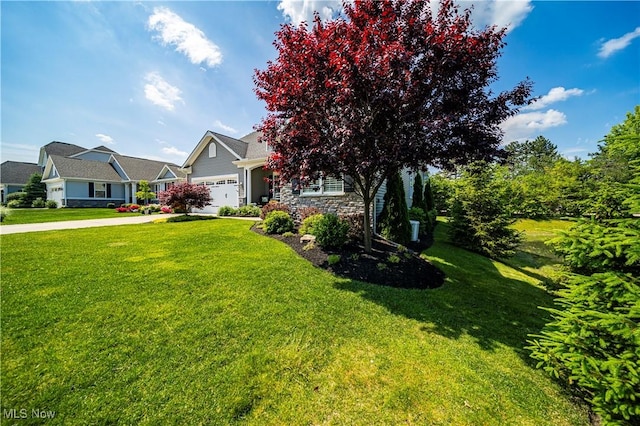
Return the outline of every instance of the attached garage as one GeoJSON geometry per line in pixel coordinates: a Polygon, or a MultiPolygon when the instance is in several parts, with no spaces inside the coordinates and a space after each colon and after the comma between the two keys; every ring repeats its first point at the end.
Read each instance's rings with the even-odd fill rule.
{"type": "Polygon", "coordinates": [[[234,208],[239,208],[239,190],[238,175],[228,175],[226,176],[215,176],[204,178],[193,179],[193,183],[206,185],[210,192],[211,199],[210,204],[203,209],[194,209],[194,213],[200,213],[217,214],[219,208],[223,206],[230,206],[234,208]]]}

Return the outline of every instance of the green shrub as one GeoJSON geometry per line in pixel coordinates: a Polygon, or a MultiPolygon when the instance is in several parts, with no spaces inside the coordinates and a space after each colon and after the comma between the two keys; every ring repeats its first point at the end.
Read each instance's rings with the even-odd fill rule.
{"type": "Polygon", "coordinates": [[[236,209],[230,206],[223,206],[218,209],[218,216],[232,216],[236,214],[236,209]]]}
{"type": "Polygon", "coordinates": [[[188,222],[193,221],[208,220],[212,220],[217,218],[213,216],[190,215],[185,215],[187,214],[183,215],[175,216],[167,218],[166,222],[188,222]]]}
{"type": "Polygon", "coordinates": [[[640,321],[640,280],[629,274],[610,272],[590,276],[572,275],[567,288],[560,291],[557,303],[560,309],[546,309],[552,314],[553,320],[545,326],[540,335],[534,335],[535,340],[530,342],[531,356],[539,361],[537,365],[552,375],[568,384],[577,385],[585,391],[595,411],[601,415],[607,424],[640,424],[640,401],[637,393],[640,388],[640,338],[637,325],[640,321]]]}
{"type": "Polygon", "coordinates": [[[282,233],[283,238],[284,237],[292,237],[296,235],[293,232],[289,231],[282,233]]]}
{"type": "Polygon", "coordinates": [[[264,230],[269,234],[282,234],[286,232],[292,232],[294,229],[294,223],[289,213],[279,210],[275,210],[268,213],[264,220],[264,230]]]}
{"type": "Polygon", "coordinates": [[[55,209],[58,207],[58,203],[54,200],[47,200],[45,204],[47,208],[51,209],[55,209]]]}
{"type": "Polygon", "coordinates": [[[270,201],[270,202],[262,207],[260,217],[265,220],[267,216],[270,212],[275,211],[282,211],[287,213],[290,214],[290,208],[286,205],[285,204],[274,201],[270,201]]]}
{"type": "Polygon", "coordinates": [[[260,207],[253,205],[246,205],[241,207],[236,211],[236,215],[243,217],[259,217],[261,213],[261,211],[260,207]]]}
{"type": "Polygon", "coordinates": [[[115,203],[111,202],[109,203],[107,203],[106,206],[107,209],[115,209],[115,203]]]}
{"type": "Polygon", "coordinates": [[[400,244],[407,244],[411,238],[411,228],[402,180],[399,171],[391,175],[387,180],[387,190],[384,196],[384,205],[378,221],[379,233],[385,238],[400,244]]]}
{"type": "Polygon", "coordinates": [[[343,221],[334,214],[325,214],[315,225],[314,230],[317,244],[324,248],[339,248],[343,246],[347,243],[348,239],[349,226],[347,222],[343,221]]]}
{"type": "Polygon", "coordinates": [[[394,254],[390,254],[388,257],[388,261],[393,264],[397,264],[400,263],[401,259],[398,255],[394,254]]]}
{"type": "Polygon", "coordinates": [[[328,265],[331,266],[336,264],[340,262],[341,258],[341,256],[337,254],[332,254],[327,257],[327,259],[328,265]]]}
{"type": "Polygon", "coordinates": [[[306,217],[302,222],[299,229],[299,234],[302,235],[308,234],[315,235],[315,228],[318,222],[322,219],[324,215],[320,213],[321,214],[316,214],[306,217]]]}
{"type": "Polygon", "coordinates": [[[429,224],[427,215],[423,209],[418,207],[413,207],[408,211],[410,220],[418,221],[420,223],[419,228],[419,234],[420,238],[427,236],[429,232],[429,224]]]}
{"type": "Polygon", "coordinates": [[[22,203],[21,200],[15,199],[13,200],[12,200],[7,203],[7,207],[12,208],[20,208],[22,207],[22,203]]]}
{"type": "Polygon", "coordinates": [[[24,200],[27,195],[25,192],[15,192],[7,195],[6,199],[7,203],[11,201],[18,200],[19,200],[21,204],[23,199],[24,200]]]}
{"type": "Polygon", "coordinates": [[[31,202],[31,207],[36,208],[42,208],[46,207],[46,203],[44,199],[39,197],[35,199],[34,199],[32,203],[31,202]]]}

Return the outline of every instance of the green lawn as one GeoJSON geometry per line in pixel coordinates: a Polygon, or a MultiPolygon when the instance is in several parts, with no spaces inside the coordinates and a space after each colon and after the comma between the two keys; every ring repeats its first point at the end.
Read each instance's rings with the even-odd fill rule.
{"type": "MultiPolygon", "coordinates": [[[[161,424],[401,424],[466,425],[489,424],[547,425],[588,424],[585,407],[576,406],[546,374],[534,368],[523,348],[528,333],[538,332],[546,320],[538,305],[551,306],[552,300],[533,276],[440,242],[426,252],[428,257],[448,274],[443,288],[425,291],[388,288],[337,278],[303,260],[284,244],[249,231],[249,222],[228,219],[185,223],[158,223],[2,236],[1,369],[2,409],[48,410],[56,413],[51,424],[161,424]]],[[[437,227],[440,239],[445,225],[437,227]]]]}
{"type": "Polygon", "coordinates": [[[99,208],[61,208],[59,209],[6,209],[7,215],[2,223],[3,225],[18,224],[38,223],[62,221],[74,220],[93,219],[120,217],[123,215],[138,215],[141,213],[117,213],[115,209],[99,208]]]}

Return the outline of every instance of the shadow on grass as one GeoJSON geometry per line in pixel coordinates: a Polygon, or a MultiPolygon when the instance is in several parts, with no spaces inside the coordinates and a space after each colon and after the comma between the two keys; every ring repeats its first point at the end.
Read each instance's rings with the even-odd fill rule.
{"type": "MultiPolygon", "coordinates": [[[[457,339],[464,335],[471,336],[483,350],[493,351],[500,345],[505,345],[514,349],[529,362],[528,353],[523,349],[529,334],[538,333],[549,319],[547,314],[539,306],[549,307],[553,305],[552,296],[529,282],[516,278],[519,274],[508,266],[494,263],[489,259],[443,242],[438,242],[424,253],[431,262],[446,274],[444,287],[432,290],[410,290],[385,287],[356,281],[336,282],[336,288],[354,292],[371,301],[384,307],[394,314],[418,321],[425,332],[436,333],[448,338],[457,339]]],[[[444,231],[440,229],[441,238],[444,231]]]]}

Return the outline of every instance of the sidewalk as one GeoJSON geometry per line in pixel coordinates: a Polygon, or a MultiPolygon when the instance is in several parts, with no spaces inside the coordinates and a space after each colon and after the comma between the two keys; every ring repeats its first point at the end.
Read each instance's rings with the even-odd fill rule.
{"type": "Polygon", "coordinates": [[[167,218],[175,215],[172,214],[164,214],[162,215],[148,215],[130,216],[119,218],[93,219],[40,223],[26,224],[4,225],[0,225],[0,235],[5,235],[17,233],[21,233],[82,228],[108,226],[146,223],[159,219],[167,218]]]}

